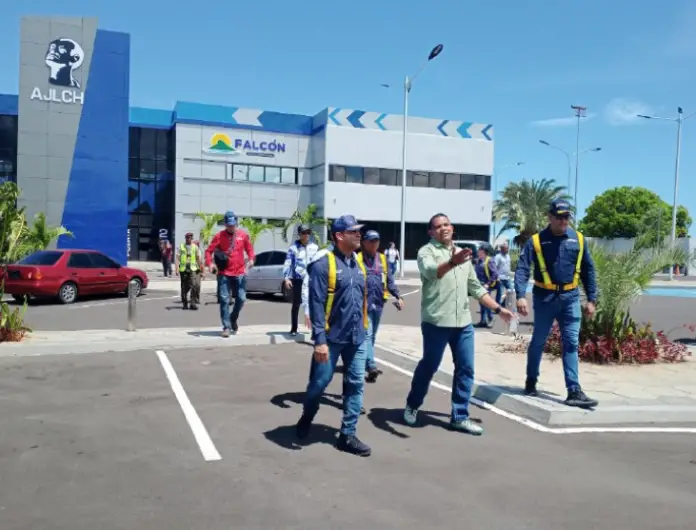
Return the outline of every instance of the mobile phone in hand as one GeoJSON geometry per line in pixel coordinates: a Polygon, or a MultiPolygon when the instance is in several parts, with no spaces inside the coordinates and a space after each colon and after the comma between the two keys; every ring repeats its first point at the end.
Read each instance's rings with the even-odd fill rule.
{"type": "Polygon", "coordinates": [[[398,300],[396,300],[392,302],[395,307],[396,307],[400,312],[401,308],[399,305],[398,300]]]}

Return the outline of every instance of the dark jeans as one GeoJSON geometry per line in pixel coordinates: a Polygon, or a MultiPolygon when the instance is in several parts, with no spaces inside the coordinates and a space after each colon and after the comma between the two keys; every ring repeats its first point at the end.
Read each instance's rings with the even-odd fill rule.
{"type": "Polygon", "coordinates": [[[363,393],[365,381],[366,341],[359,345],[329,343],[329,362],[321,364],[316,362],[312,355],[309,380],[306,391],[304,407],[304,415],[313,419],[319,408],[320,399],[333,377],[338,358],[342,358],[344,368],[343,381],[343,417],[340,432],[346,435],[355,435],[357,425],[363,402],[363,393]]]}
{"type": "Polygon", "coordinates": [[[302,291],[303,279],[292,279],[292,296],[291,319],[291,333],[296,333],[298,330],[298,315],[302,300],[302,291]]]}
{"type": "Polygon", "coordinates": [[[238,276],[231,276],[217,275],[218,289],[218,301],[220,309],[220,316],[223,329],[231,329],[233,323],[237,323],[238,318],[246,300],[246,291],[245,287],[246,279],[246,275],[238,276]],[[235,300],[231,315],[230,312],[230,296],[232,296],[235,300]]]}
{"type": "Polygon", "coordinates": [[[378,329],[380,324],[383,308],[377,308],[368,310],[368,321],[369,325],[366,338],[366,370],[369,371],[376,370],[377,366],[375,361],[374,346],[378,329]]]}
{"type": "Polygon", "coordinates": [[[562,361],[567,391],[580,390],[578,371],[578,350],[581,319],[581,309],[579,296],[574,298],[563,298],[559,296],[545,303],[542,298],[535,295],[533,299],[534,325],[532,337],[528,347],[527,360],[527,378],[536,381],[539,376],[543,350],[554,320],[558,321],[561,334],[562,346],[562,361]]]}
{"type": "Polygon", "coordinates": [[[449,345],[453,355],[454,369],[451,397],[451,419],[456,422],[468,419],[469,415],[468,408],[474,381],[474,339],[475,333],[472,324],[462,328],[440,327],[423,321],[421,325],[423,341],[423,356],[417,366],[412,380],[411,389],[407,399],[407,406],[413,409],[419,409],[423,403],[434,375],[438,370],[442,360],[446,346],[449,345]]]}
{"type": "Polygon", "coordinates": [[[164,278],[165,277],[171,276],[172,272],[172,264],[170,259],[166,258],[162,258],[161,262],[162,262],[164,278]]]}

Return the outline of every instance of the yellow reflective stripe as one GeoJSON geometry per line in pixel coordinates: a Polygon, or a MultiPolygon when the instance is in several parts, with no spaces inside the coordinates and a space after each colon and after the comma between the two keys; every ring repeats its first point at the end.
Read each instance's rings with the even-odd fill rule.
{"type": "Polygon", "coordinates": [[[576,264],[576,270],[575,272],[573,286],[576,287],[579,285],[582,261],[583,257],[584,249],[584,237],[581,233],[577,232],[578,241],[579,245],[579,252],[576,264]]]}
{"type": "Polygon", "coordinates": [[[369,326],[368,317],[368,292],[367,273],[363,261],[361,253],[359,253],[357,260],[359,266],[363,274],[365,281],[364,286],[363,309],[363,324],[365,329],[367,330],[369,326]]]}
{"type": "Polygon", "coordinates": [[[388,300],[390,298],[390,294],[388,290],[388,282],[387,284],[388,274],[387,263],[385,255],[382,253],[380,253],[382,268],[383,283],[384,289],[383,287],[384,300],[388,300]]]}
{"type": "MultiPolygon", "coordinates": [[[[487,279],[490,280],[491,274],[490,276],[489,262],[491,258],[487,257],[484,262],[484,271],[487,279]]],[[[491,287],[495,286],[497,282],[493,281],[494,282],[489,282],[489,286],[491,287]]]]}
{"type": "Polygon", "coordinates": [[[329,320],[334,299],[336,284],[336,258],[334,252],[330,252],[327,254],[328,264],[328,279],[327,300],[325,308],[325,330],[329,331],[330,327],[329,320]]]}
{"type": "Polygon", "coordinates": [[[556,289],[550,278],[545,261],[541,248],[540,237],[538,232],[532,236],[532,240],[538,263],[543,282],[542,283],[552,287],[545,287],[551,289],[556,289]]]}
{"type": "MultiPolygon", "coordinates": [[[[558,286],[551,281],[541,249],[539,234],[532,235],[532,240],[543,281],[535,281],[534,284],[538,287],[549,290],[558,290],[558,286]]],[[[566,291],[571,291],[579,286],[582,261],[584,252],[584,237],[580,232],[576,232],[578,239],[579,247],[579,251],[574,274],[573,283],[562,285],[561,290],[566,291]]]]}
{"type": "MultiPolygon", "coordinates": [[[[179,271],[182,272],[186,269],[186,265],[189,261],[189,256],[186,250],[185,245],[183,242],[180,246],[180,252],[179,271]]],[[[190,263],[191,269],[194,272],[198,270],[198,254],[199,250],[196,244],[192,244],[192,252],[190,257],[191,261],[190,263]]]]}

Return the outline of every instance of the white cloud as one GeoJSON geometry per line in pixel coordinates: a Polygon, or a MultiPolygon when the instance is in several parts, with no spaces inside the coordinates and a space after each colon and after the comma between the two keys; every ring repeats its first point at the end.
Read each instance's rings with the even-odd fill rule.
{"type": "MultiPolygon", "coordinates": [[[[563,127],[575,125],[577,122],[577,116],[570,116],[568,117],[554,118],[548,119],[538,120],[531,122],[531,126],[544,127],[563,127]]],[[[583,120],[591,119],[596,115],[591,113],[586,115],[583,120]]]]}
{"type": "Polygon", "coordinates": [[[615,98],[608,103],[604,110],[604,117],[608,123],[615,126],[635,124],[643,120],[637,116],[638,114],[651,115],[655,111],[648,105],[640,101],[622,98],[615,98]]]}

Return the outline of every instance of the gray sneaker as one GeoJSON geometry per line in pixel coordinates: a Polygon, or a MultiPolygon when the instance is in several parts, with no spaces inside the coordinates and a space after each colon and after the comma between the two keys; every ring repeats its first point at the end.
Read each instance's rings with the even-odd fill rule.
{"type": "Polygon", "coordinates": [[[418,409],[413,409],[407,405],[404,410],[404,413],[403,417],[406,424],[410,426],[414,426],[417,421],[418,409]]]}
{"type": "Polygon", "coordinates": [[[482,435],[484,431],[482,427],[470,419],[464,419],[466,420],[452,421],[450,423],[450,428],[454,430],[464,432],[473,435],[477,436],[482,435]]]}

